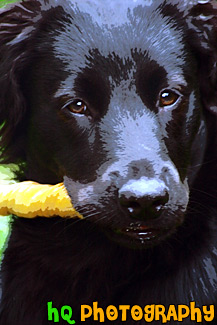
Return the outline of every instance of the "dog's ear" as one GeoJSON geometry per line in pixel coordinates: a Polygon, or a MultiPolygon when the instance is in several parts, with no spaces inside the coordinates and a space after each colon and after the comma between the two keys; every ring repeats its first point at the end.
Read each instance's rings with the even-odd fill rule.
{"type": "Polygon", "coordinates": [[[25,78],[24,71],[27,65],[31,51],[31,41],[35,31],[33,27],[33,21],[35,26],[37,19],[40,19],[40,2],[35,0],[29,0],[8,7],[0,10],[0,95],[0,131],[1,141],[0,145],[1,149],[1,153],[3,157],[2,161],[7,162],[18,162],[22,155],[22,149],[21,140],[23,132],[22,124],[21,122],[25,113],[26,105],[22,89],[22,85],[25,78]]]}
{"type": "Polygon", "coordinates": [[[213,113],[217,115],[217,0],[207,0],[205,1],[195,1],[195,5],[192,5],[191,9],[188,13],[186,19],[189,29],[193,32],[190,36],[188,41],[198,59],[199,64],[200,84],[202,100],[206,108],[213,113]]]}

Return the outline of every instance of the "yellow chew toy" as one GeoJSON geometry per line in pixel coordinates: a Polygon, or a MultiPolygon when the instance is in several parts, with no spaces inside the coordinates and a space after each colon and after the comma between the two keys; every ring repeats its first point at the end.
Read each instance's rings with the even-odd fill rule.
{"type": "Polygon", "coordinates": [[[45,185],[30,181],[26,181],[24,182],[4,185],[0,184],[0,215],[5,216],[11,214],[21,217],[28,218],[33,218],[38,216],[47,217],[58,216],[62,217],[83,218],[73,207],[69,196],[65,188],[63,182],[55,185],[45,185]]]}

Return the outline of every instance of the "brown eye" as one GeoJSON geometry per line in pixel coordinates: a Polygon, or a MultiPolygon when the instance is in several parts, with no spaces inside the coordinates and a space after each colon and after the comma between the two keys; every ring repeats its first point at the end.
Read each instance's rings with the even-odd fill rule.
{"type": "Polygon", "coordinates": [[[174,92],[170,90],[166,90],[162,92],[160,96],[160,105],[161,107],[173,105],[178,99],[179,97],[179,95],[174,92]]]}
{"type": "Polygon", "coordinates": [[[86,114],[87,110],[87,106],[85,102],[81,100],[75,100],[66,106],[72,113],[79,114],[86,114]]]}

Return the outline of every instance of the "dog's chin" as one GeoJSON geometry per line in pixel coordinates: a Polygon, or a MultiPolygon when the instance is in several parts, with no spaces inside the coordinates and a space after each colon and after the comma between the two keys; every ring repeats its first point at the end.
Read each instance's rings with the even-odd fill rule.
{"type": "Polygon", "coordinates": [[[105,233],[110,240],[114,241],[120,245],[132,249],[145,249],[159,245],[163,241],[170,237],[176,231],[177,227],[172,228],[168,229],[159,229],[149,228],[142,226],[130,227],[119,229],[104,229],[105,233]]]}

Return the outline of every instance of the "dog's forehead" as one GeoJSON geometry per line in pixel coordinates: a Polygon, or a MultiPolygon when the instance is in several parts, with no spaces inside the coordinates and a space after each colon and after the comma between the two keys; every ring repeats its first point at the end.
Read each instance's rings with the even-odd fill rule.
{"type": "Polygon", "coordinates": [[[132,53],[138,53],[137,57],[143,59],[145,56],[156,62],[161,66],[165,66],[165,61],[167,61],[167,69],[172,71],[173,74],[178,73],[174,68],[174,61],[176,61],[175,67],[183,66],[184,62],[184,57],[179,55],[184,46],[182,32],[162,11],[166,1],[160,0],[126,0],[126,2],[122,0],[113,1],[85,0],[78,1],[76,0],[71,2],[71,21],[66,25],[65,30],[55,37],[54,46],[55,56],[61,58],[61,61],[66,63],[70,71],[84,68],[95,60],[98,67],[101,61],[100,56],[104,58],[114,58],[117,63],[117,58],[126,62],[133,62],[132,53]],[[96,57],[94,53],[100,53],[96,57]]]}
{"type": "MultiPolygon", "coordinates": [[[[139,8],[140,9],[145,8],[154,11],[161,6],[169,5],[174,6],[179,10],[183,12],[187,12],[189,8],[198,3],[198,2],[203,3],[208,1],[200,0],[201,1],[195,0],[138,0],[65,0],[65,2],[71,6],[75,11],[79,8],[81,12],[89,14],[97,24],[102,25],[115,26],[119,26],[124,23],[129,22],[129,17],[134,14],[135,9],[139,8]]],[[[63,0],[55,0],[57,3],[63,0]]]]}
{"type": "MultiPolygon", "coordinates": [[[[76,10],[78,7],[80,12],[88,13],[92,18],[98,25],[106,25],[110,27],[119,26],[125,23],[129,22],[129,16],[133,14],[133,12],[138,6],[143,7],[147,7],[153,5],[153,0],[103,0],[105,1],[97,0],[76,0],[71,2],[72,8],[76,10]]],[[[163,1],[160,0],[155,1],[155,3],[159,3],[163,1]]]]}

